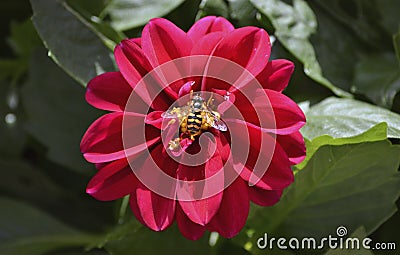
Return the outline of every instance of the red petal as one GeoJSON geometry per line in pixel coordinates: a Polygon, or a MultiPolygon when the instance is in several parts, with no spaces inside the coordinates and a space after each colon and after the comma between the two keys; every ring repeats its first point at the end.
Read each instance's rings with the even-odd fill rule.
{"type": "Polygon", "coordinates": [[[164,149],[163,145],[160,143],[150,150],[150,154],[144,154],[144,156],[139,159],[134,160],[130,160],[130,164],[132,169],[134,173],[141,182],[149,189],[153,192],[170,199],[176,199],[176,172],[178,167],[178,163],[170,157],[164,149]]]}
{"type": "Polygon", "coordinates": [[[264,67],[268,62],[268,59],[270,55],[271,47],[269,37],[266,31],[262,29],[254,27],[244,27],[238,29],[226,36],[224,38],[218,46],[214,54],[216,56],[227,58],[244,67],[254,75],[257,75],[264,67]]]}
{"type": "Polygon", "coordinates": [[[131,194],[131,206],[132,210],[145,225],[156,231],[160,231],[165,229],[173,223],[175,211],[175,204],[176,190],[175,186],[167,184],[158,170],[161,170],[172,177],[176,177],[177,162],[170,158],[163,148],[162,144],[160,144],[154,148],[144,161],[143,163],[137,160],[130,163],[135,174],[142,183],[140,183],[136,192],[131,194]],[[163,196],[156,194],[154,188],[160,186],[163,196]],[[171,198],[164,197],[165,195],[171,198]]]}
{"type": "Polygon", "coordinates": [[[229,143],[228,140],[225,135],[227,133],[223,133],[218,131],[219,132],[213,132],[214,135],[217,143],[217,149],[219,153],[224,164],[225,164],[228,159],[231,155],[231,148],[229,143]]]}
{"type": "Polygon", "coordinates": [[[170,226],[174,222],[175,206],[175,200],[168,199],[154,193],[148,189],[142,184],[140,183],[136,191],[131,194],[130,199],[130,206],[137,219],[143,224],[155,231],[160,231],[164,230],[170,226]]]}
{"type": "Polygon", "coordinates": [[[120,72],[107,72],[109,73],[104,73],[92,79],[88,84],[85,97],[88,103],[97,108],[105,110],[114,111],[124,111],[126,103],[132,91],[132,89],[122,76],[120,72]]]}
{"type": "Polygon", "coordinates": [[[134,38],[128,39],[131,41],[136,44],[140,47],[141,47],[141,37],[137,37],[139,38],[134,38]]]}
{"type": "Polygon", "coordinates": [[[195,223],[189,219],[178,204],[176,208],[176,219],[178,227],[181,233],[188,239],[193,240],[197,240],[202,237],[206,229],[206,227],[200,225],[195,223]]]}
{"type": "Polygon", "coordinates": [[[162,111],[153,111],[153,112],[148,113],[145,119],[145,123],[152,125],[157,128],[160,129],[162,128],[163,117],[162,119],[161,114],[164,112],[162,111]]]}
{"type": "Polygon", "coordinates": [[[253,186],[254,184],[258,187],[268,190],[281,190],[285,188],[291,184],[294,180],[293,172],[290,167],[290,163],[286,154],[278,143],[275,146],[275,150],[272,159],[269,164],[267,170],[262,177],[259,174],[259,169],[254,170],[255,159],[256,160],[263,157],[263,151],[257,151],[257,149],[251,149],[249,155],[249,160],[246,164],[246,167],[241,174],[241,177],[249,181],[253,186]],[[252,158],[256,155],[257,159],[252,158]]]}
{"type": "Polygon", "coordinates": [[[146,54],[154,68],[159,67],[156,71],[159,80],[166,92],[172,99],[176,100],[180,87],[188,80],[182,80],[182,77],[188,77],[190,69],[186,60],[181,60],[170,63],[166,65],[161,65],[164,63],[187,56],[190,54],[192,47],[192,42],[185,32],[166,19],[157,18],[151,20],[144,28],[142,34],[142,49],[146,54]]]}
{"type": "MultiPolygon", "coordinates": [[[[217,149],[212,156],[204,155],[204,159],[211,158],[206,163],[196,166],[190,166],[184,165],[185,162],[179,165],[178,172],[178,179],[185,181],[183,185],[178,188],[177,197],[183,210],[190,220],[203,226],[209,222],[218,210],[222,197],[222,191],[224,187],[223,163],[219,152],[217,149]],[[204,181],[204,183],[200,184],[195,181],[204,181]],[[213,194],[219,192],[211,197],[207,194],[213,194]],[[219,171],[219,175],[215,176],[219,171]],[[213,176],[215,177],[209,180],[213,176]]],[[[192,150],[197,150],[196,145],[199,146],[199,143],[194,143],[187,150],[189,154],[192,150]]],[[[208,143],[204,144],[201,148],[211,148],[210,141],[209,139],[208,143]]],[[[187,162],[194,163],[192,159],[187,162]]],[[[199,152],[198,155],[202,153],[203,152],[199,152]]]]}
{"type": "Polygon", "coordinates": [[[271,90],[265,90],[272,105],[276,121],[276,126],[277,130],[276,134],[286,134],[295,132],[299,130],[306,123],[306,119],[304,114],[298,105],[292,100],[288,97],[278,92],[271,90]]]}
{"type": "Polygon", "coordinates": [[[306,122],[305,115],[297,104],[288,97],[277,91],[265,89],[257,89],[251,90],[247,87],[243,92],[235,91],[235,99],[234,106],[238,109],[236,110],[233,106],[225,112],[223,117],[225,121],[232,116],[238,115],[235,111],[239,110],[245,121],[256,126],[260,126],[267,132],[285,135],[298,131],[306,122]]]}
{"type": "Polygon", "coordinates": [[[207,227],[210,231],[216,231],[221,235],[226,238],[231,238],[238,234],[245,224],[248,216],[250,206],[247,185],[241,178],[237,178],[232,184],[225,189],[222,201],[218,212],[211,221],[207,227]]]}
{"type": "Polygon", "coordinates": [[[254,27],[243,27],[236,30],[225,36],[221,42],[218,45],[213,55],[216,56],[225,58],[238,64],[247,69],[251,73],[256,76],[262,71],[267,64],[271,49],[269,37],[266,31],[262,29],[254,27]]]}
{"type": "Polygon", "coordinates": [[[278,91],[280,92],[284,90],[288,84],[292,74],[294,70],[294,65],[291,61],[283,59],[277,59],[269,62],[262,71],[257,77],[258,80],[263,87],[263,88],[278,91]]]}
{"type": "MultiPolygon", "coordinates": [[[[151,151],[143,165],[139,169],[139,165],[136,165],[136,169],[133,171],[138,174],[143,174],[142,176],[151,180],[157,181],[157,177],[159,176],[156,172],[156,170],[161,170],[165,173],[174,178],[176,177],[176,173],[178,166],[178,162],[171,158],[165,150],[163,144],[159,143],[151,151]],[[154,170],[150,168],[156,167],[159,169],[154,170]]],[[[159,183],[160,185],[163,183],[159,183]]]]}
{"type": "Polygon", "coordinates": [[[202,37],[210,33],[215,32],[222,32],[226,33],[230,32],[234,30],[234,26],[228,21],[224,18],[222,17],[208,16],[197,21],[189,30],[187,34],[191,38],[193,42],[195,42],[202,39],[202,37]]]}
{"type": "Polygon", "coordinates": [[[236,165],[236,171],[241,171],[240,176],[251,184],[267,190],[282,190],[293,182],[293,174],[290,166],[291,164],[285,152],[279,144],[280,143],[275,143],[274,138],[269,134],[264,132],[258,127],[253,125],[245,124],[245,122],[229,122],[228,125],[232,138],[233,142],[241,144],[246,149],[248,148],[248,155],[237,155],[242,151],[233,151],[233,159],[236,165]],[[246,129],[248,133],[248,140],[246,137],[246,129]]]}
{"type": "MultiPolygon", "coordinates": [[[[209,68],[207,68],[210,61],[214,62],[214,60],[211,55],[212,55],[216,47],[223,37],[223,33],[219,32],[215,32],[206,35],[197,41],[194,42],[194,45],[191,53],[192,57],[190,59],[190,69],[192,74],[200,75],[202,77],[207,77],[213,74],[208,73],[209,68]]],[[[205,84],[209,79],[202,78],[197,84],[194,85],[195,89],[200,90],[200,85],[205,88],[205,84]],[[200,84],[205,83],[202,85],[200,84]]]]}
{"type": "Polygon", "coordinates": [[[142,48],[148,57],[153,67],[155,67],[171,60],[189,55],[191,50],[192,44],[191,40],[186,33],[176,26],[171,22],[165,19],[159,18],[151,19],[148,24],[144,28],[142,34],[142,48]]]}
{"type": "MultiPolygon", "coordinates": [[[[142,216],[138,206],[136,194],[136,189],[132,192],[129,199],[129,203],[131,210],[135,216],[138,221],[142,224],[146,226],[148,226],[147,225],[142,216]]],[[[140,183],[139,181],[138,183],[140,183]]]]}
{"type": "Polygon", "coordinates": [[[178,147],[171,150],[171,154],[176,157],[180,157],[193,142],[194,141],[189,138],[184,138],[180,140],[179,145],[178,147]]]}
{"type": "Polygon", "coordinates": [[[232,93],[234,96],[233,107],[228,107],[224,113],[223,118],[226,122],[229,119],[243,120],[249,123],[251,123],[257,126],[261,126],[261,121],[263,128],[267,128],[272,130],[276,128],[275,121],[275,117],[271,108],[271,105],[265,92],[259,89],[249,92],[247,88],[245,91],[236,91],[232,93]]]}
{"type": "Polygon", "coordinates": [[[114,53],[117,64],[122,74],[131,87],[135,88],[133,94],[129,100],[129,107],[133,112],[137,112],[135,109],[137,100],[145,102],[149,106],[156,110],[161,110],[166,109],[171,102],[168,101],[170,98],[163,93],[157,96],[162,90],[162,83],[156,73],[152,71],[151,75],[147,75],[153,69],[147,57],[141,48],[132,40],[123,40],[120,44],[116,46],[114,53]]]}
{"type": "Polygon", "coordinates": [[[144,117],[126,114],[119,112],[107,114],[98,119],[89,127],[81,141],[81,150],[84,156],[89,162],[96,163],[107,162],[123,158],[134,155],[139,154],[145,150],[151,145],[160,140],[159,130],[149,125],[144,125],[144,117]],[[126,150],[124,150],[124,145],[122,139],[123,118],[125,118],[124,128],[126,133],[137,134],[146,134],[146,142],[142,136],[129,136],[129,139],[125,141],[126,150]]]}
{"type": "Polygon", "coordinates": [[[278,135],[277,137],[277,141],[283,148],[286,153],[289,157],[290,162],[293,164],[298,164],[303,161],[306,155],[306,149],[304,141],[302,134],[298,131],[288,135],[278,135]]]}
{"type": "Polygon", "coordinates": [[[106,201],[114,200],[125,196],[133,192],[137,184],[137,180],[134,175],[130,168],[126,159],[121,159],[108,164],[101,169],[89,182],[86,191],[87,193],[99,200],[106,201]]]}
{"type": "Polygon", "coordinates": [[[265,190],[254,186],[252,187],[248,187],[250,200],[256,204],[262,206],[271,206],[278,202],[280,199],[282,194],[282,190],[265,190]]]}
{"type": "Polygon", "coordinates": [[[207,73],[209,77],[219,77],[217,78],[224,81],[227,83],[221,83],[207,80],[202,86],[202,90],[209,90],[212,88],[216,89],[229,90],[234,86],[238,88],[247,84],[248,80],[252,79],[260,73],[268,63],[271,47],[268,34],[265,30],[254,27],[244,27],[235,30],[225,36],[219,43],[212,54],[213,56],[220,57],[210,59],[206,73],[207,73]]]}
{"type": "MultiPolygon", "coordinates": [[[[191,52],[191,55],[211,55],[218,44],[223,38],[223,33],[219,32],[215,32],[215,33],[208,34],[198,40],[194,42],[193,48],[191,52]]],[[[202,58],[195,58],[193,59],[195,60],[201,59],[202,58]]],[[[206,59],[208,58],[203,58],[206,59]]]]}
{"type": "Polygon", "coordinates": [[[191,81],[190,82],[186,82],[180,89],[178,95],[179,98],[184,96],[185,95],[189,94],[190,92],[193,88],[192,88],[195,82],[191,81]]]}
{"type": "Polygon", "coordinates": [[[132,87],[135,87],[138,82],[150,71],[153,70],[145,54],[141,48],[133,40],[126,39],[116,46],[114,53],[117,64],[121,72],[124,77],[132,87]]]}

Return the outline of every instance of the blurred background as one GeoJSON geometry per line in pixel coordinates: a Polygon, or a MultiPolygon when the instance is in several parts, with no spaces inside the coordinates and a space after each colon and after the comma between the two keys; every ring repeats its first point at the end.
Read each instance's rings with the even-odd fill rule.
{"type": "MultiPolygon", "coordinates": [[[[100,70],[111,70],[115,68],[112,58],[101,60],[97,70],[81,68],[78,63],[92,63],[91,55],[70,56],[91,45],[95,51],[111,55],[113,46],[125,37],[139,37],[144,24],[152,17],[166,17],[186,31],[200,17],[214,15],[227,17],[236,27],[252,25],[266,29],[273,39],[272,58],[286,58],[295,62],[296,68],[290,84],[284,93],[298,102],[308,101],[313,105],[330,96],[345,96],[351,93],[357,99],[400,114],[400,74],[396,48],[400,51],[399,20],[400,0],[320,0],[296,1],[206,0],[150,1],[130,0],[31,0],[16,0],[0,2],[0,254],[36,255],[45,254],[63,255],[82,254],[104,255],[109,254],[159,254],[251,254],[243,236],[230,240],[219,238],[217,244],[210,244],[209,233],[197,242],[186,241],[178,232],[176,226],[163,233],[153,233],[135,222],[125,200],[100,203],[85,193],[85,186],[97,170],[84,160],[79,149],[80,140],[88,126],[98,117],[104,113],[88,105],[84,99],[86,82],[100,70]],[[289,17],[287,27],[267,9],[262,8],[262,3],[271,3],[283,13],[289,17]],[[66,24],[52,23],[53,17],[62,17],[66,24]],[[293,44],[285,39],[289,33],[297,39],[293,44]],[[81,47],[74,44],[74,38],[78,38],[75,42],[82,42],[81,47]],[[310,10],[300,4],[305,2],[310,10]],[[310,56],[309,45],[313,48],[310,56]]],[[[377,241],[397,242],[400,247],[400,213],[381,220],[381,225],[369,236],[377,241]]],[[[390,254],[387,250],[373,254],[390,254]]],[[[399,140],[391,139],[392,143],[397,144],[399,140]]]]}

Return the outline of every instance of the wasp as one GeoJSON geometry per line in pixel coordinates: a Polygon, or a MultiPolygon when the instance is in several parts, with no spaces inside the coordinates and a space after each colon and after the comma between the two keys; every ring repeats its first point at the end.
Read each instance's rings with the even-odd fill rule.
{"type": "Polygon", "coordinates": [[[179,142],[184,138],[187,137],[194,141],[196,136],[199,136],[202,132],[207,130],[211,127],[221,131],[226,131],[227,127],[221,118],[219,113],[211,109],[211,106],[213,102],[212,95],[207,102],[203,97],[198,94],[193,93],[193,89],[190,92],[190,99],[186,105],[181,107],[174,107],[165,112],[160,115],[164,118],[179,119],[180,123],[180,133],[179,137],[174,139],[169,142],[169,149],[172,150],[179,146],[179,142]]]}

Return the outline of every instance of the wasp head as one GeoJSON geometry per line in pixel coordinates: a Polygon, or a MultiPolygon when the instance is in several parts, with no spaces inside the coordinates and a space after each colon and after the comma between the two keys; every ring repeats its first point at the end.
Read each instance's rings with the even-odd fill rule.
{"type": "Polygon", "coordinates": [[[200,96],[194,96],[192,100],[192,107],[195,109],[201,109],[204,103],[204,99],[200,96]]]}

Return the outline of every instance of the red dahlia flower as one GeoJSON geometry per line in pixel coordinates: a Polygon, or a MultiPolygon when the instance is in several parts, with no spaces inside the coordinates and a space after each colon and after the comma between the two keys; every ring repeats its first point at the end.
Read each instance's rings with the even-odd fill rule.
{"type": "Polygon", "coordinates": [[[206,230],[215,231],[227,238],[235,236],[244,227],[249,211],[250,201],[260,206],[271,206],[279,200],[283,190],[294,181],[291,165],[301,162],[305,156],[304,142],[299,130],[305,123],[304,114],[293,101],[281,93],[288,83],[294,67],[292,62],[285,60],[268,61],[271,47],[268,35],[263,29],[252,27],[235,28],[222,17],[206,17],[195,23],[187,33],[165,19],[153,19],[144,27],[141,38],[123,40],[115,49],[114,55],[120,71],[104,73],[91,80],[87,86],[86,100],[95,107],[112,112],[101,117],[90,126],[81,142],[81,150],[86,160],[95,164],[99,171],[88,184],[87,193],[100,200],[113,200],[129,195],[131,208],[137,219],[152,230],[159,231],[166,229],[175,221],[183,235],[190,239],[199,239],[206,230]]]}

